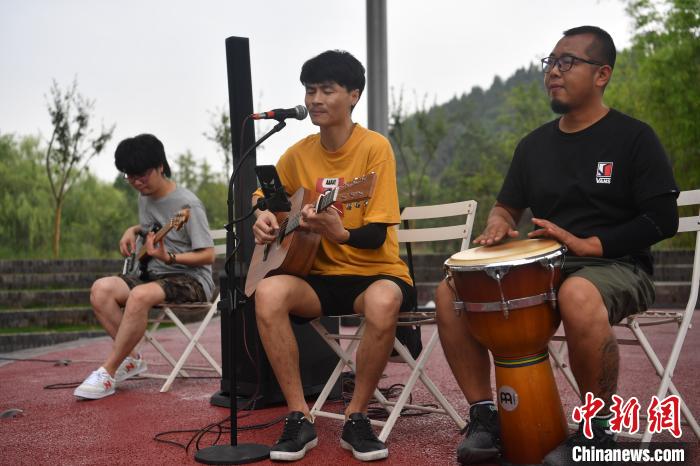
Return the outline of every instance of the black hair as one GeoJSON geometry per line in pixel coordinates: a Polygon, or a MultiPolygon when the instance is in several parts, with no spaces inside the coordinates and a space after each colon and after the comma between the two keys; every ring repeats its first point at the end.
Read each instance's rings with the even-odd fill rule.
{"type": "Polygon", "coordinates": [[[614,68],[616,57],[616,49],[612,37],[604,30],[595,26],[581,26],[569,29],[563,32],[564,36],[569,36],[586,34],[590,34],[594,36],[594,40],[586,51],[591,59],[599,62],[614,68]]]}
{"type": "Polygon", "coordinates": [[[122,140],[118,145],[115,151],[115,165],[118,170],[127,174],[140,174],[151,168],[155,168],[161,165],[163,166],[163,172],[167,177],[171,177],[171,171],[165,153],[163,144],[158,138],[151,134],[140,134],[140,135],[122,140]]]}
{"type": "Polygon", "coordinates": [[[343,87],[349,92],[358,89],[361,96],[365,86],[365,68],[353,55],[346,51],[338,50],[328,50],[308,60],[303,64],[300,75],[300,80],[303,85],[314,84],[320,84],[326,82],[334,82],[343,87]]]}

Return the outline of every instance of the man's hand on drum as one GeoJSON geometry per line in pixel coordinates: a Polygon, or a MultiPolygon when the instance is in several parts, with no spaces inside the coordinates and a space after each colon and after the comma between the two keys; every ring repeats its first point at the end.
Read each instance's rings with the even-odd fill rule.
{"type": "Polygon", "coordinates": [[[308,204],[301,209],[301,214],[300,227],[322,235],[331,241],[342,244],[348,240],[349,233],[344,227],[338,210],[333,206],[319,213],[316,212],[314,205],[308,204]]]}
{"type": "Polygon", "coordinates": [[[507,219],[503,216],[498,214],[491,214],[487,222],[487,225],[483,233],[473,240],[473,243],[485,246],[490,246],[498,243],[507,238],[515,238],[519,235],[518,231],[513,228],[513,221],[507,219]]]}
{"type": "Polygon", "coordinates": [[[253,231],[255,238],[255,242],[258,244],[266,244],[275,240],[277,236],[277,231],[280,229],[275,215],[269,211],[261,211],[253,227],[253,231]]]}
{"type": "Polygon", "coordinates": [[[569,251],[576,256],[601,257],[603,253],[602,244],[597,236],[593,236],[588,238],[580,238],[561,228],[547,220],[536,218],[532,218],[532,223],[541,228],[528,233],[528,238],[551,238],[565,245],[569,251]]]}

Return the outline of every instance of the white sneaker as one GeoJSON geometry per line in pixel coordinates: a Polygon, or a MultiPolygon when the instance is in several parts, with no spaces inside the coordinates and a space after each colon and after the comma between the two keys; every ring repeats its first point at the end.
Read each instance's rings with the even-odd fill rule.
{"type": "Polygon", "coordinates": [[[115,390],[116,382],[102,366],[97,370],[92,372],[85,380],[82,384],[75,389],[74,394],[77,397],[89,399],[99,399],[114,394],[115,390]]]}
{"type": "Polygon", "coordinates": [[[121,383],[127,379],[133,377],[142,373],[147,370],[147,364],[140,355],[138,359],[127,356],[118,368],[115,375],[115,379],[117,383],[121,383]]]}

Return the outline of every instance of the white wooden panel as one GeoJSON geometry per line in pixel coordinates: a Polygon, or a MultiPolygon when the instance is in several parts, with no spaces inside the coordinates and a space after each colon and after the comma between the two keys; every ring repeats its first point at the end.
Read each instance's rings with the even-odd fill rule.
{"type": "Polygon", "coordinates": [[[453,216],[473,214],[476,208],[476,202],[472,200],[468,201],[465,201],[453,203],[427,206],[416,206],[404,208],[401,214],[401,219],[405,220],[428,219],[453,216]]]}
{"type": "Polygon", "coordinates": [[[412,229],[398,230],[398,238],[399,242],[421,242],[438,241],[454,239],[463,239],[467,234],[467,225],[453,225],[455,226],[436,227],[432,228],[412,229]]]}

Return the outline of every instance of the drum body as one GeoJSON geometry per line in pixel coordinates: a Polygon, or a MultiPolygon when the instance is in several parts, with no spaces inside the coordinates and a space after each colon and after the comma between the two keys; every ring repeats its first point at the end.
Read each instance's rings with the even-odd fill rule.
{"type": "Polygon", "coordinates": [[[549,359],[547,345],[559,326],[560,318],[556,306],[556,295],[565,248],[554,240],[520,240],[496,246],[470,249],[456,254],[446,261],[445,266],[465,311],[468,326],[473,336],[493,354],[497,388],[497,402],[501,427],[501,439],[504,460],[514,464],[540,464],[544,456],[565,439],[567,434],[567,425],[549,359]]]}

